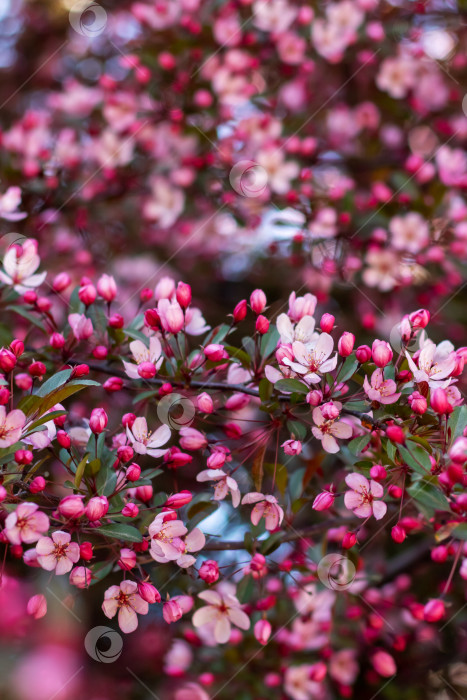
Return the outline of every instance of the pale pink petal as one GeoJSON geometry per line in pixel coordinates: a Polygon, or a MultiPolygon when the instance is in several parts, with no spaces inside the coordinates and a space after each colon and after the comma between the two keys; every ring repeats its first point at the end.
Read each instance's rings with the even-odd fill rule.
{"type": "MultiPolygon", "coordinates": [[[[103,611],[106,616],[111,619],[116,615],[119,606],[117,600],[113,598],[103,600],[102,607],[103,611]]],[[[111,587],[114,588],[119,588],[117,587],[111,587]]]]}
{"type": "Polygon", "coordinates": [[[264,501],[260,503],[255,505],[251,513],[251,521],[253,525],[258,525],[258,524],[263,516],[264,512],[265,505],[264,501]]]}
{"type": "Polygon", "coordinates": [[[371,479],[370,484],[370,491],[372,495],[376,498],[380,498],[383,496],[384,490],[382,485],[377,482],[371,479]]]}
{"type": "Polygon", "coordinates": [[[329,434],[325,434],[322,440],[323,449],[327,452],[333,454],[337,453],[339,450],[339,446],[337,442],[333,436],[329,434]]]}
{"type": "Polygon", "coordinates": [[[361,505],[362,501],[362,496],[355,491],[347,491],[344,496],[344,504],[349,510],[353,510],[361,505]]]}
{"type": "Polygon", "coordinates": [[[353,432],[351,426],[343,421],[338,421],[333,424],[332,429],[332,434],[336,437],[342,439],[347,439],[351,437],[353,432]]]}
{"type": "Polygon", "coordinates": [[[139,614],[145,615],[149,612],[149,608],[148,602],[144,601],[138,594],[134,594],[129,596],[129,602],[132,608],[139,614]]]}
{"type": "Polygon", "coordinates": [[[206,590],[199,593],[198,596],[201,599],[215,606],[220,606],[223,602],[220,594],[213,590],[206,590]]]}
{"type": "Polygon", "coordinates": [[[313,419],[313,420],[317,426],[321,426],[325,421],[323,414],[320,407],[316,407],[313,411],[312,415],[313,419]]]}
{"type": "Polygon", "coordinates": [[[204,606],[195,612],[192,618],[192,622],[195,627],[200,627],[204,625],[212,622],[218,618],[219,612],[217,608],[210,606],[204,606]]]}
{"type": "Polygon", "coordinates": [[[138,620],[136,612],[129,606],[125,605],[120,608],[118,615],[118,623],[121,630],[125,633],[130,633],[136,630],[138,626],[138,620]]]}
{"type": "Polygon", "coordinates": [[[56,568],[57,560],[54,554],[47,554],[49,555],[39,556],[36,558],[42,568],[48,571],[52,571],[56,568]]]}
{"type": "Polygon", "coordinates": [[[71,539],[71,535],[69,533],[62,531],[56,531],[51,535],[53,542],[59,545],[64,545],[69,543],[71,539]]]}
{"type": "Polygon", "coordinates": [[[245,630],[249,629],[250,625],[250,620],[246,613],[239,608],[234,607],[228,610],[228,615],[231,621],[237,626],[245,630]]]}
{"type": "Polygon", "coordinates": [[[125,580],[120,584],[120,588],[122,592],[126,595],[130,595],[134,594],[137,590],[137,586],[136,582],[128,580],[125,580]]]}
{"type": "Polygon", "coordinates": [[[52,539],[48,537],[41,537],[36,545],[36,550],[37,554],[43,556],[51,554],[55,551],[55,545],[52,539]]]}
{"type": "Polygon", "coordinates": [[[137,417],[134,422],[132,428],[131,428],[133,435],[137,442],[143,442],[147,438],[148,428],[146,419],[143,417],[137,417]]]}
{"type": "Polygon", "coordinates": [[[387,504],[382,501],[374,501],[373,504],[373,513],[374,517],[378,520],[382,519],[385,515],[387,511],[387,504]]]}
{"type": "Polygon", "coordinates": [[[365,518],[369,517],[372,513],[372,507],[370,503],[365,503],[358,507],[359,508],[354,509],[354,514],[361,518],[365,518]]]}
{"type": "Polygon", "coordinates": [[[191,533],[189,533],[185,539],[185,542],[187,546],[187,550],[192,552],[194,551],[198,551],[205,545],[206,539],[204,534],[199,528],[195,528],[191,533]]]}
{"type": "Polygon", "coordinates": [[[251,504],[256,503],[262,500],[265,498],[263,494],[255,492],[250,492],[244,496],[242,500],[242,504],[251,504]]]}
{"type": "Polygon", "coordinates": [[[229,640],[231,632],[231,627],[230,622],[227,616],[223,615],[217,620],[214,630],[214,636],[217,643],[221,644],[225,643],[229,640]]]}
{"type": "Polygon", "coordinates": [[[66,556],[63,556],[58,559],[55,571],[56,575],[62,575],[68,573],[73,568],[73,561],[66,556]]]}
{"type": "Polygon", "coordinates": [[[352,489],[356,491],[360,491],[369,490],[369,483],[367,479],[363,475],[356,473],[351,473],[346,476],[345,479],[346,484],[352,489]]]}

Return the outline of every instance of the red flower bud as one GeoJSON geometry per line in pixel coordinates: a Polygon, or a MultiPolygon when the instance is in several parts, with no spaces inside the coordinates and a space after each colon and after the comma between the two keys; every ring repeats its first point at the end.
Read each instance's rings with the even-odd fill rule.
{"type": "Polygon", "coordinates": [[[102,433],[105,429],[108,423],[108,416],[103,408],[97,408],[92,410],[90,419],[89,424],[90,429],[94,434],[98,434],[102,433]]]}
{"type": "Polygon", "coordinates": [[[146,310],[144,317],[146,325],[150,328],[154,330],[159,330],[161,327],[161,320],[158,312],[156,308],[146,310]]]}
{"type": "Polygon", "coordinates": [[[386,433],[387,437],[393,442],[400,444],[405,444],[405,435],[401,427],[395,425],[387,426],[386,433]]]}
{"type": "Polygon", "coordinates": [[[192,298],[192,293],[190,285],[182,282],[178,282],[176,293],[176,298],[180,306],[185,309],[190,305],[192,298]]]}
{"type": "Polygon", "coordinates": [[[261,314],[265,308],[267,303],[267,299],[264,291],[260,289],[254,290],[250,296],[250,305],[255,314],[261,314]]]}
{"type": "Polygon", "coordinates": [[[270,323],[268,319],[264,316],[263,315],[259,315],[256,320],[256,325],[255,323],[256,331],[262,335],[266,334],[268,332],[270,323]]]}
{"type": "Polygon", "coordinates": [[[398,524],[392,528],[391,532],[391,536],[393,540],[397,543],[402,543],[406,538],[406,533],[404,529],[398,524]]]}
{"type": "Polygon", "coordinates": [[[46,485],[46,482],[43,476],[36,476],[31,482],[29,488],[30,492],[35,494],[40,492],[44,490],[46,485]]]}
{"type": "Polygon", "coordinates": [[[46,367],[43,362],[38,361],[32,362],[28,369],[29,374],[33,377],[42,377],[46,372],[46,367]]]}
{"type": "Polygon", "coordinates": [[[338,342],[338,350],[339,354],[343,357],[347,357],[352,353],[354,346],[355,341],[355,337],[352,333],[348,332],[344,332],[340,338],[338,342]]]}
{"type": "Polygon", "coordinates": [[[84,364],[79,364],[74,367],[70,376],[71,379],[86,376],[89,374],[89,369],[88,365],[84,364]]]}
{"type": "Polygon", "coordinates": [[[330,334],[334,328],[335,318],[333,315],[326,313],[322,315],[320,322],[320,327],[323,332],[330,334]]]}
{"type": "Polygon", "coordinates": [[[3,347],[0,351],[0,369],[4,372],[10,372],[15,367],[17,362],[17,358],[15,354],[10,350],[3,347]]]}
{"type": "Polygon", "coordinates": [[[344,549],[349,549],[353,547],[356,543],[357,541],[357,537],[355,533],[351,532],[347,532],[344,536],[342,541],[342,545],[344,549]]]}
{"type": "Polygon", "coordinates": [[[69,436],[65,431],[61,430],[57,432],[57,440],[61,447],[65,449],[69,449],[71,445],[71,440],[69,436]]]}
{"type": "Polygon", "coordinates": [[[141,467],[137,464],[135,463],[131,463],[127,468],[126,472],[126,476],[129,481],[138,481],[140,477],[141,473],[141,467]]]}
{"type": "Polygon", "coordinates": [[[247,301],[244,299],[239,302],[235,307],[233,313],[233,318],[235,323],[238,323],[244,320],[247,314],[247,301]]]}
{"type": "Polygon", "coordinates": [[[358,347],[355,353],[357,359],[359,363],[363,364],[369,361],[371,357],[371,350],[368,345],[363,345],[358,347]]]}
{"type": "Polygon", "coordinates": [[[23,342],[22,341],[14,338],[10,345],[10,350],[14,353],[17,358],[21,356],[24,352],[25,347],[23,342]]]}

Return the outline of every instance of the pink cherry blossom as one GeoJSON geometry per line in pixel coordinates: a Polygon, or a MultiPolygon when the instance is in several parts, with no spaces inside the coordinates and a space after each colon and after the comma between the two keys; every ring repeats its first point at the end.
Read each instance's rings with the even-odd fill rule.
{"type": "Polygon", "coordinates": [[[4,256],[3,261],[3,265],[4,271],[0,271],[0,279],[4,284],[13,286],[17,292],[22,293],[40,286],[46,278],[47,272],[34,274],[40,264],[40,258],[37,252],[38,247],[36,241],[32,239],[26,239],[21,246],[11,245],[4,256]]]}
{"type": "Polygon", "coordinates": [[[387,509],[387,505],[382,501],[376,499],[382,498],[384,491],[382,485],[373,480],[369,481],[362,475],[355,472],[345,477],[346,484],[352,489],[345,493],[344,501],[347,508],[353,511],[359,518],[367,518],[373,515],[378,521],[385,516],[387,509]]]}
{"type": "Polygon", "coordinates": [[[256,526],[264,516],[266,529],[271,531],[276,529],[282,522],[284,515],[283,509],[279,506],[276,498],[271,495],[266,495],[256,492],[252,492],[245,495],[242,500],[242,504],[255,504],[251,514],[251,522],[256,526]]]}
{"type": "Polygon", "coordinates": [[[26,422],[26,417],[22,410],[16,409],[7,414],[6,411],[5,406],[1,405],[0,408],[0,448],[8,447],[16,443],[21,438],[22,432],[26,422]]]}
{"type": "Polygon", "coordinates": [[[324,374],[335,369],[337,362],[337,355],[331,358],[331,354],[334,348],[334,342],[331,336],[326,333],[321,333],[319,337],[306,345],[299,341],[295,341],[292,346],[295,361],[291,361],[284,357],[284,364],[288,366],[297,373],[304,376],[304,380],[313,384],[318,383],[321,379],[320,374],[324,374]]]}
{"type": "Polygon", "coordinates": [[[162,355],[162,350],[160,342],[157,336],[151,336],[149,340],[149,348],[142,340],[135,340],[130,343],[129,347],[136,364],[123,361],[126,373],[131,379],[139,379],[138,366],[144,363],[151,363],[154,367],[156,371],[160,368],[164,359],[162,355]]]}
{"type": "Polygon", "coordinates": [[[368,377],[365,375],[364,386],[365,393],[371,401],[377,401],[383,404],[392,404],[396,402],[402,394],[400,392],[396,392],[397,386],[394,380],[388,379],[384,379],[384,369],[376,369],[371,376],[370,382],[368,382],[368,377]]]}
{"type": "Polygon", "coordinates": [[[338,413],[331,414],[327,414],[323,407],[318,407],[314,408],[312,416],[316,426],[311,427],[314,437],[322,441],[323,448],[326,452],[335,453],[339,451],[339,446],[336,438],[343,439],[349,439],[352,435],[352,426],[341,420],[337,420],[341,407],[341,403],[335,402],[334,405],[338,413]]]}
{"type": "Polygon", "coordinates": [[[35,503],[23,502],[18,505],[15,511],[9,514],[5,521],[5,532],[6,536],[11,543],[19,545],[21,542],[32,543],[40,539],[43,533],[49,529],[49,519],[47,515],[39,510],[39,506],[35,503]]]}
{"type": "Polygon", "coordinates": [[[132,444],[135,452],[142,455],[147,454],[153,457],[162,457],[167,451],[167,449],[157,449],[167,443],[171,436],[170,428],[166,425],[162,425],[153,433],[149,432],[147,422],[143,416],[136,418],[131,427],[127,426],[126,430],[128,438],[132,444]]]}
{"type": "Polygon", "coordinates": [[[54,531],[50,537],[44,537],[40,538],[36,545],[37,560],[42,568],[48,571],[55,571],[56,575],[62,575],[69,572],[80,557],[80,550],[77,542],[71,542],[71,534],[61,531],[54,531]]]}
{"type": "Polygon", "coordinates": [[[220,469],[206,469],[197,474],[196,479],[198,482],[213,481],[215,482],[214,489],[214,494],[213,498],[218,501],[222,500],[230,493],[232,500],[232,504],[234,508],[238,507],[241,496],[237,481],[220,469]]]}
{"type": "Polygon", "coordinates": [[[194,627],[200,627],[207,625],[212,626],[215,640],[218,644],[223,644],[228,641],[231,633],[231,625],[233,624],[244,630],[250,629],[250,619],[241,608],[241,604],[235,596],[230,594],[226,594],[222,595],[218,592],[213,590],[206,590],[198,594],[198,597],[209,604],[202,607],[194,613],[192,620],[194,627]]]}
{"type": "Polygon", "coordinates": [[[135,581],[124,580],[119,586],[114,585],[107,589],[104,595],[104,600],[102,607],[105,615],[111,619],[118,613],[118,624],[123,633],[130,633],[136,630],[138,626],[138,621],[137,614],[146,615],[149,609],[148,603],[142,599],[138,593],[138,588],[135,581]]]}

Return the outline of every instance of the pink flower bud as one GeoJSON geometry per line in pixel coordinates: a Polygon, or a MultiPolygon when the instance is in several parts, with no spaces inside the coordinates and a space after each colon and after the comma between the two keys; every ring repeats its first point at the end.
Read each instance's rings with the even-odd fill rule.
{"type": "Polygon", "coordinates": [[[149,503],[153,496],[153,488],[150,484],[136,487],[136,497],[144,503],[149,503]]]}
{"type": "Polygon", "coordinates": [[[121,314],[116,313],[112,315],[111,315],[108,321],[110,327],[112,328],[119,329],[123,328],[123,327],[125,323],[124,318],[121,314]]]}
{"type": "Polygon", "coordinates": [[[405,435],[402,429],[399,426],[393,425],[387,427],[386,432],[387,437],[393,442],[400,444],[405,444],[405,435]]]}
{"type": "Polygon", "coordinates": [[[216,582],[219,578],[219,567],[217,562],[213,560],[207,560],[202,563],[198,573],[200,578],[209,584],[216,582]]]}
{"type": "Polygon", "coordinates": [[[445,390],[441,388],[433,389],[431,393],[430,402],[431,406],[435,412],[443,415],[452,412],[453,408],[448,401],[447,395],[445,390]]]}
{"type": "Polygon", "coordinates": [[[401,487],[394,484],[391,484],[388,488],[388,494],[392,497],[398,499],[402,498],[403,492],[403,491],[401,487]]]}
{"type": "Polygon", "coordinates": [[[111,275],[103,274],[99,279],[97,283],[97,292],[103,299],[109,303],[113,301],[117,294],[117,286],[115,280],[111,275]]]}
{"type": "Polygon", "coordinates": [[[425,413],[427,409],[427,401],[425,397],[417,391],[408,396],[408,401],[411,408],[414,413],[421,415],[425,413]]]}
{"type": "Polygon", "coordinates": [[[133,448],[129,445],[123,445],[125,446],[120,446],[117,450],[117,455],[119,460],[124,463],[130,461],[134,456],[134,452],[133,448]]]}
{"type": "Polygon", "coordinates": [[[175,600],[169,600],[163,604],[163,617],[166,622],[170,624],[179,620],[183,616],[183,611],[179,603],[175,600]]]}
{"type": "Polygon", "coordinates": [[[90,306],[96,300],[97,294],[96,288],[91,284],[87,284],[79,289],[78,295],[81,302],[85,304],[86,306],[90,306]]]}
{"type": "Polygon", "coordinates": [[[268,641],[272,631],[271,624],[266,620],[262,619],[257,621],[254,627],[254,635],[256,639],[260,644],[265,645],[268,641]]]}
{"type": "Polygon", "coordinates": [[[377,480],[383,480],[387,478],[387,472],[383,465],[375,464],[377,465],[373,465],[370,469],[370,475],[372,479],[377,480]]]}
{"type": "Polygon", "coordinates": [[[133,426],[134,422],[136,419],[136,415],[132,413],[127,413],[122,416],[122,423],[123,427],[127,427],[131,428],[133,426]]]}
{"type": "Polygon", "coordinates": [[[62,349],[64,346],[66,341],[63,335],[57,332],[54,332],[50,337],[49,341],[52,348],[57,349],[62,349]]]}
{"type": "Polygon", "coordinates": [[[338,342],[338,350],[339,354],[343,357],[347,357],[352,353],[354,346],[355,341],[355,337],[352,333],[348,332],[344,332],[340,338],[338,342]]]}
{"type": "Polygon", "coordinates": [[[414,329],[424,329],[428,324],[430,320],[430,312],[425,309],[420,309],[408,315],[411,323],[411,324],[414,329]]]}
{"type": "Polygon", "coordinates": [[[62,272],[57,275],[54,279],[52,285],[53,290],[58,293],[63,292],[71,283],[71,279],[67,272],[62,272]]]}
{"type": "Polygon", "coordinates": [[[57,440],[61,447],[65,449],[69,449],[71,445],[71,440],[69,436],[65,431],[61,430],[59,431],[58,431],[56,436],[57,440]]]}
{"type": "Polygon", "coordinates": [[[330,314],[326,313],[321,316],[320,322],[320,327],[322,331],[329,334],[333,331],[335,321],[335,317],[330,314]]]}
{"type": "Polygon", "coordinates": [[[2,502],[7,498],[8,494],[4,486],[2,485],[0,485],[0,503],[2,502]]]}
{"type": "Polygon", "coordinates": [[[255,289],[250,296],[250,304],[251,308],[256,315],[261,314],[265,308],[267,303],[267,299],[264,291],[260,289],[255,289]]]}
{"type": "Polygon", "coordinates": [[[192,298],[192,291],[190,285],[182,282],[179,282],[177,286],[176,297],[177,300],[182,309],[186,309],[190,305],[192,298]]]}
{"type": "Polygon", "coordinates": [[[233,313],[233,318],[235,323],[238,323],[244,320],[247,314],[247,301],[244,299],[239,302],[235,307],[233,313]]]}
{"type": "Polygon", "coordinates": [[[307,395],[306,400],[309,405],[313,406],[317,406],[322,402],[323,396],[322,392],[319,390],[311,390],[307,395]]]}
{"type": "Polygon", "coordinates": [[[183,329],[185,320],[183,311],[179,304],[177,302],[170,304],[163,317],[165,321],[166,329],[170,332],[175,334],[179,332],[183,329]]]}
{"type": "Polygon", "coordinates": [[[391,361],[393,357],[393,352],[389,344],[385,341],[378,340],[374,340],[372,346],[372,358],[377,367],[382,368],[388,365],[391,361]]]}
{"type": "Polygon", "coordinates": [[[315,497],[312,506],[313,509],[319,511],[327,510],[333,506],[335,500],[335,496],[332,492],[328,491],[323,491],[315,497]]]}
{"type": "Polygon", "coordinates": [[[302,450],[302,443],[297,440],[290,439],[281,444],[283,448],[286,455],[287,454],[293,456],[300,454],[302,450]]]}
{"type": "Polygon", "coordinates": [[[139,514],[139,508],[137,504],[131,502],[126,504],[123,508],[121,512],[124,517],[133,518],[137,517],[139,514]]]}
{"type": "Polygon", "coordinates": [[[79,364],[74,367],[70,376],[70,378],[78,378],[86,376],[89,374],[89,366],[86,364],[79,364]]]}
{"type": "Polygon", "coordinates": [[[72,569],[70,573],[69,580],[70,584],[75,586],[81,589],[88,588],[91,582],[92,575],[92,571],[88,568],[83,566],[79,566],[72,569]]]}
{"type": "Polygon", "coordinates": [[[27,606],[27,613],[35,619],[39,619],[45,616],[47,612],[47,602],[45,596],[41,594],[33,595],[28,601],[27,606]]]}
{"type": "Polygon", "coordinates": [[[107,498],[104,496],[95,496],[90,499],[87,504],[85,509],[85,513],[87,517],[90,521],[95,521],[105,516],[109,508],[109,504],[107,498]]]}
{"type": "Polygon", "coordinates": [[[164,504],[165,507],[169,507],[175,509],[181,508],[191,502],[193,497],[190,491],[186,490],[182,490],[181,492],[171,495],[164,504]]]}
{"type": "Polygon", "coordinates": [[[93,554],[92,544],[86,541],[81,543],[80,548],[80,556],[83,560],[88,561],[92,560],[93,554]]]}
{"type": "Polygon", "coordinates": [[[108,355],[108,348],[103,345],[98,345],[93,349],[92,354],[94,358],[100,360],[105,359],[108,355]]]}
{"type": "Polygon", "coordinates": [[[31,377],[24,373],[18,373],[15,378],[15,383],[18,388],[22,390],[29,391],[31,388],[33,383],[31,377]]]}
{"type": "Polygon", "coordinates": [[[161,328],[161,319],[157,309],[153,308],[155,309],[150,309],[146,310],[145,315],[145,323],[150,329],[157,330],[161,328]]]}
{"type": "Polygon", "coordinates": [[[137,464],[135,463],[131,463],[127,468],[126,472],[126,476],[129,481],[138,481],[140,477],[141,473],[141,467],[137,464]]]}
{"type": "Polygon", "coordinates": [[[136,566],[136,553],[132,550],[128,548],[122,548],[120,551],[120,557],[117,563],[121,569],[126,570],[130,570],[136,566]]]}
{"type": "Polygon", "coordinates": [[[89,422],[89,426],[91,430],[94,434],[98,434],[102,433],[105,429],[108,423],[108,416],[103,408],[97,408],[92,410],[91,415],[89,422]]]}
{"type": "Polygon", "coordinates": [[[369,361],[372,355],[371,350],[367,345],[363,345],[358,347],[355,354],[357,359],[359,363],[363,364],[369,361]]]}
{"type": "Polygon", "coordinates": [[[209,414],[213,412],[213,402],[211,397],[208,393],[204,392],[197,397],[197,405],[199,410],[204,413],[209,414]]]}
{"type": "Polygon", "coordinates": [[[30,484],[29,489],[31,493],[37,493],[41,492],[45,489],[46,483],[45,479],[41,476],[37,476],[32,480],[30,484]]]}
{"type": "Polygon", "coordinates": [[[151,361],[146,361],[139,364],[137,369],[138,375],[144,379],[149,379],[153,378],[156,374],[156,367],[151,361]]]}
{"type": "Polygon", "coordinates": [[[312,665],[309,676],[310,680],[317,682],[322,682],[325,678],[327,674],[327,668],[324,662],[320,661],[312,665]]]}
{"type": "Polygon", "coordinates": [[[21,340],[17,339],[13,339],[10,345],[10,349],[15,355],[18,358],[24,353],[25,347],[24,343],[21,340]]]}
{"type": "Polygon", "coordinates": [[[342,542],[342,547],[345,549],[349,549],[353,547],[356,543],[357,541],[357,537],[355,533],[351,532],[347,532],[344,536],[342,542]]]}
{"type": "Polygon", "coordinates": [[[391,536],[393,540],[397,543],[402,543],[406,538],[406,533],[404,529],[398,524],[392,528],[391,532],[391,536]]]}
{"type": "Polygon", "coordinates": [[[437,622],[442,619],[445,615],[445,606],[443,601],[439,599],[431,599],[424,607],[424,620],[427,622],[437,622]]]}
{"type": "Polygon", "coordinates": [[[180,445],[183,449],[196,450],[204,448],[207,444],[207,441],[204,435],[199,431],[193,428],[183,427],[179,432],[181,437],[180,440],[180,445]]]}
{"type": "Polygon", "coordinates": [[[120,391],[123,387],[123,382],[122,378],[118,377],[111,377],[106,380],[102,386],[104,390],[111,393],[120,391]]]}
{"type": "Polygon", "coordinates": [[[168,277],[163,277],[158,283],[155,288],[155,296],[156,300],[165,299],[169,299],[174,295],[175,291],[175,282],[172,278],[168,277]]]}
{"type": "Polygon", "coordinates": [[[72,519],[76,519],[82,516],[85,512],[85,508],[83,504],[83,496],[77,495],[71,495],[67,496],[61,500],[58,506],[58,510],[60,514],[67,518],[72,519]]]}
{"type": "Polygon", "coordinates": [[[15,452],[15,460],[18,464],[22,464],[26,465],[30,464],[33,460],[33,453],[29,450],[20,449],[15,452]]]}
{"type": "Polygon", "coordinates": [[[395,675],[397,671],[397,667],[393,658],[390,654],[383,650],[378,650],[372,655],[371,662],[376,672],[381,676],[387,678],[395,675]]]}
{"type": "Polygon", "coordinates": [[[256,331],[262,335],[266,334],[268,332],[270,323],[268,319],[263,315],[259,315],[256,320],[256,324],[255,325],[256,331]]]}
{"type": "Polygon", "coordinates": [[[225,351],[224,346],[220,344],[213,344],[215,343],[207,345],[204,349],[204,353],[207,358],[211,361],[219,361],[226,358],[227,354],[225,351]]]}
{"type": "Polygon", "coordinates": [[[339,410],[335,404],[331,401],[324,404],[321,409],[323,416],[326,420],[334,420],[339,417],[339,410]]]}
{"type": "Polygon", "coordinates": [[[449,551],[447,547],[443,545],[440,545],[436,547],[431,551],[431,559],[437,563],[443,563],[448,559],[449,551]]]}
{"type": "Polygon", "coordinates": [[[42,377],[46,372],[46,368],[45,364],[39,361],[34,361],[36,362],[32,362],[28,369],[29,374],[33,377],[42,377]]]}
{"type": "Polygon", "coordinates": [[[10,372],[15,367],[17,362],[17,358],[15,354],[10,350],[3,347],[0,351],[0,369],[4,372],[10,372]]]}
{"type": "Polygon", "coordinates": [[[158,590],[151,583],[147,582],[139,582],[138,585],[138,592],[141,598],[150,604],[158,603],[161,602],[161,596],[158,590]]]}

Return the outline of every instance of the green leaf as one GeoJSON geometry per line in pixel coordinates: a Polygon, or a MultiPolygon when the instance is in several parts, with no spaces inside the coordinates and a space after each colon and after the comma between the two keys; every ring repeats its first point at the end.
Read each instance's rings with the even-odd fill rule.
{"type": "Polygon", "coordinates": [[[450,441],[451,445],[457,437],[461,436],[464,430],[467,425],[467,405],[463,405],[455,408],[450,417],[448,421],[448,433],[450,441]]]}
{"type": "Polygon", "coordinates": [[[303,492],[303,478],[307,469],[301,468],[296,471],[290,476],[289,483],[289,490],[291,501],[293,502],[300,498],[303,492]]]}
{"type": "Polygon", "coordinates": [[[306,436],[306,428],[304,424],[298,421],[292,421],[288,420],[286,426],[292,436],[292,434],[296,437],[294,438],[304,442],[306,436]]]}
{"type": "Polygon", "coordinates": [[[211,515],[218,509],[219,505],[219,501],[199,501],[191,506],[188,511],[188,517],[190,521],[190,525],[192,528],[211,515]]]}
{"type": "Polygon", "coordinates": [[[134,340],[139,340],[143,342],[147,347],[148,343],[148,337],[138,330],[127,328],[128,329],[123,329],[123,333],[127,335],[130,338],[134,340]]]}
{"type": "Polygon", "coordinates": [[[260,349],[261,349],[261,354],[263,357],[267,357],[275,351],[278,342],[280,337],[279,333],[275,326],[271,326],[267,333],[262,337],[260,349]]]}
{"type": "Polygon", "coordinates": [[[367,448],[369,444],[371,439],[371,435],[367,434],[356,438],[350,441],[347,445],[351,453],[357,456],[358,455],[367,448]]]}
{"type": "Polygon", "coordinates": [[[102,562],[95,565],[92,570],[92,579],[90,585],[94,585],[104,579],[111,571],[113,567],[113,562],[108,563],[102,562]]]}
{"type": "Polygon", "coordinates": [[[62,415],[66,415],[66,411],[60,410],[56,410],[58,411],[53,411],[46,414],[32,423],[27,429],[27,433],[25,433],[23,437],[32,433],[39,427],[45,423],[53,420],[57,417],[62,415]]]}
{"type": "Polygon", "coordinates": [[[337,382],[339,383],[344,382],[351,378],[354,374],[359,364],[356,358],[352,355],[347,357],[342,367],[342,368],[337,377],[337,382]]]}
{"type": "Polygon", "coordinates": [[[82,460],[81,460],[76,469],[74,483],[75,488],[79,488],[82,480],[87,462],[88,456],[90,455],[86,454],[82,460]]]}
{"type": "Polygon", "coordinates": [[[102,534],[108,537],[115,538],[123,541],[134,542],[141,542],[143,538],[142,534],[134,527],[129,525],[117,523],[112,523],[112,524],[101,526],[99,529],[99,534],[102,534]]]}
{"type": "Polygon", "coordinates": [[[41,386],[35,394],[36,395],[41,397],[45,397],[51,392],[55,390],[67,382],[73,372],[72,368],[60,371],[51,377],[43,384],[41,386]]]}
{"type": "Polygon", "coordinates": [[[425,479],[423,480],[411,485],[407,490],[410,495],[414,500],[426,517],[433,517],[435,510],[448,511],[450,510],[449,502],[445,496],[437,486],[431,481],[425,479]]]}
{"type": "Polygon", "coordinates": [[[463,540],[467,540],[467,522],[463,522],[465,523],[461,523],[454,528],[451,533],[453,537],[463,540]]]}
{"type": "Polygon", "coordinates": [[[407,465],[423,476],[429,475],[431,472],[431,462],[428,453],[421,446],[413,444],[409,446],[409,441],[407,441],[407,448],[400,445],[397,448],[402,459],[407,465]]]}
{"type": "Polygon", "coordinates": [[[293,393],[308,394],[310,390],[308,386],[296,379],[286,378],[288,379],[282,379],[276,382],[274,386],[276,390],[282,391],[289,392],[293,393]]]}
{"type": "Polygon", "coordinates": [[[44,333],[47,334],[47,331],[44,324],[43,320],[35,315],[27,311],[23,307],[15,306],[7,306],[5,310],[14,312],[21,316],[27,320],[32,324],[39,329],[44,333]]]}
{"type": "Polygon", "coordinates": [[[261,543],[261,552],[264,556],[270,554],[278,548],[282,543],[283,532],[278,532],[273,534],[261,543]]]}
{"type": "Polygon", "coordinates": [[[218,328],[214,329],[212,338],[209,343],[219,343],[224,340],[229,333],[231,328],[228,324],[221,324],[218,328]]]}
{"type": "Polygon", "coordinates": [[[41,413],[44,413],[58,403],[62,403],[65,399],[89,386],[100,386],[101,383],[91,380],[78,379],[80,380],[73,380],[69,382],[64,386],[54,391],[44,398],[40,404],[39,409],[41,413]]]}

